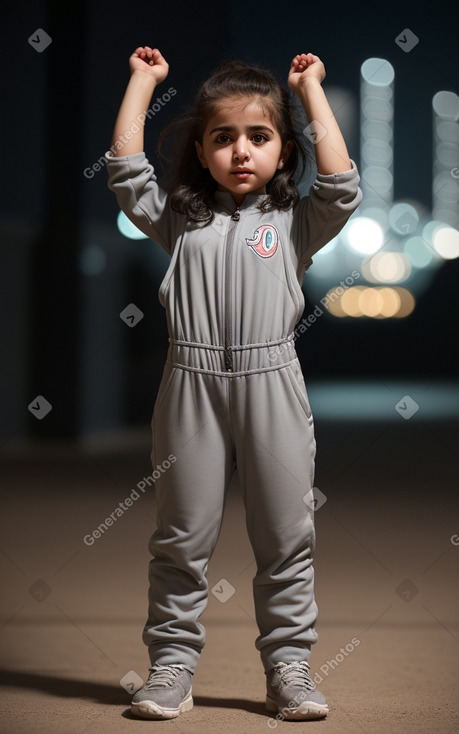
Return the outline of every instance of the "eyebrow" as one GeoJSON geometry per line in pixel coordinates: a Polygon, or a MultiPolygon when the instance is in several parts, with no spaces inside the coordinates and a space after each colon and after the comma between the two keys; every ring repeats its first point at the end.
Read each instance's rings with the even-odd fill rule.
{"type": "MultiPolygon", "coordinates": [[[[272,129],[265,125],[259,124],[261,125],[251,125],[246,128],[251,132],[259,130],[264,130],[273,133],[275,132],[272,129]]],[[[219,126],[212,129],[209,133],[210,135],[217,131],[230,132],[235,130],[235,126],[219,126]]]]}

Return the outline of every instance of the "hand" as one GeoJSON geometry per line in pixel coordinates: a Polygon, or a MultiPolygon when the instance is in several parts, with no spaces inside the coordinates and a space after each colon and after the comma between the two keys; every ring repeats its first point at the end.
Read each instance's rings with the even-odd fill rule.
{"type": "Polygon", "coordinates": [[[297,93],[304,83],[311,79],[316,79],[321,83],[325,77],[325,69],[324,65],[318,56],[309,53],[307,54],[300,54],[295,56],[292,61],[288,77],[288,83],[291,89],[297,93]]]}
{"type": "Polygon", "coordinates": [[[169,66],[158,49],[152,49],[146,45],[145,47],[138,47],[129,59],[129,64],[132,75],[135,72],[140,71],[150,75],[158,84],[166,78],[169,70],[169,66]]]}

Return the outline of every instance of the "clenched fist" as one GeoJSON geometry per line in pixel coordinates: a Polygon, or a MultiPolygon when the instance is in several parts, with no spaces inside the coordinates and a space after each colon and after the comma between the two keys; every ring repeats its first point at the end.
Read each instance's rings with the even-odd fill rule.
{"type": "Polygon", "coordinates": [[[147,46],[143,47],[138,47],[130,57],[129,63],[131,74],[139,71],[151,75],[158,84],[166,78],[169,70],[168,64],[158,49],[153,49],[147,46]]]}

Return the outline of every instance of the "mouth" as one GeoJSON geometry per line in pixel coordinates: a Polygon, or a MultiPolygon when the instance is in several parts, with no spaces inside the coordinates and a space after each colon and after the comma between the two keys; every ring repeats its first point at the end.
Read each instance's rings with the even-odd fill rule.
{"type": "Polygon", "coordinates": [[[241,180],[245,180],[246,179],[251,175],[252,175],[252,171],[251,171],[247,169],[239,169],[241,170],[236,170],[231,172],[231,176],[232,175],[241,180]]]}

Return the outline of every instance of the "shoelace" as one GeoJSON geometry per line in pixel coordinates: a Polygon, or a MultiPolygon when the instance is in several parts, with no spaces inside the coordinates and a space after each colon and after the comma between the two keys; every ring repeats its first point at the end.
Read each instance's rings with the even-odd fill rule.
{"type": "Polygon", "coordinates": [[[292,683],[298,683],[300,677],[302,684],[303,682],[308,690],[315,690],[315,685],[309,675],[309,664],[305,661],[299,661],[297,662],[293,662],[287,665],[286,669],[280,668],[278,669],[283,683],[287,684],[292,683]]]}
{"type": "Polygon", "coordinates": [[[162,666],[158,664],[148,669],[151,671],[145,687],[148,691],[154,688],[163,686],[164,687],[172,686],[176,678],[182,671],[181,667],[169,666],[162,666]]]}

